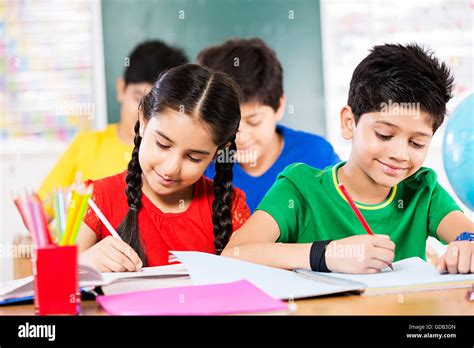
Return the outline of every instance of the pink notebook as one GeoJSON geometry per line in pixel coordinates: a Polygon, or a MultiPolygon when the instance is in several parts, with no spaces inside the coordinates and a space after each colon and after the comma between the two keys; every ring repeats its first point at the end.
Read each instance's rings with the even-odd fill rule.
{"type": "Polygon", "coordinates": [[[97,301],[109,314],[116,315],[218,315],[275,311],[287,309],[287,304],[271,297],[246,280],[242,280],[224,284],[190,286],[151,290],[97,297],[97,301]]]}

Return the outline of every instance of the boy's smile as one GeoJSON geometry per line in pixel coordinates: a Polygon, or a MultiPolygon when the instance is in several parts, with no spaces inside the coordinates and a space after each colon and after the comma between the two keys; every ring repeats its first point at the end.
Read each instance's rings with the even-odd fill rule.
{"type": "Polygon", "coordinates": [[[236,140],[237,150],[237,160],[240,166],[250,174],[256,176],[260,175],[269,168],[280,154],[283,140],[275,131],[277,122],[282,116],[284,109],[284,98],[280,107],[276,113],[270,106],[254,103],[245,103],[241,105],[241,114],[242,116],[236,140]]]}
{"type": "Polygon", "coordinates": [[[243,104],[241,107],[241,113],[242,117],[236,140],[237,150],[237,158],[240,163],[245,163],[243,156],[246,155],[253,155],[253,160],[257,160],[263,153],[266,146],[273,141],[275,134],[276,120],[274,116],[274,112],[272,107],[255,104],[243,104]]]}
{"type": "Polygon", "coordinates": [[[354,191],[354,186],[358,186],[357,191],[365,192],[374,191],[385,191],[412,175],[421,167],[426,157],[433,132],[429,114],[421,110],[417,116],[386,112],[372,112],[361,115],[356,126],[354,116],[348,106],[341,111],[341,125],[344,138],[352,141],[352,148],[350,157],[343,170],[349,185],[354,191]]]}
{"type": "Polygon", "coordinates": [[[382,169],[387,175],[395,177],[400,175],[404,173],[403,172],[410,169],[410,167],[405,167],[396,165],[388,164],[390,163],[385,163],[379,160],[375,160],[377,161],[381,164],[382,168],[382,169]]]}

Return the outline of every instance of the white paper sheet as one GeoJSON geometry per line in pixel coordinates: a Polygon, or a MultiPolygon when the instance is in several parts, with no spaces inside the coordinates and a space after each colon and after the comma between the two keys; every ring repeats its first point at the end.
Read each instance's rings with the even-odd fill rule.
{"type": "MultiPolygon", "coordinates": [[[[455,282],[474,281],[474,274],[440,274],[434,266],[417,257],[413,257],[393,263],[394,270],[393,271],[388,268],[379,273],[373,274],[360,274],[326,273],[324,275],[341,279],[358,282],[366,284],[369,289],[374,288],[402,287],[429,284],[435,284],[455,282]]],[[[318,272],[310,272],[318,274],[318,272]]]]}
{"type": "Polygon", "coordinates": [[[333,284],[314,281],[301,276],[294,272],[265,266],[211,254],[198,252],[179,252],[173,251],[172,253],[184,264],[189,273],[194,284],[215,284],[235,281],[243,279],[247,280],[273,297],[281,299],[293,299],[317,296],[356,290],[363,290],[364,287],[359,284],[333,284]]]}

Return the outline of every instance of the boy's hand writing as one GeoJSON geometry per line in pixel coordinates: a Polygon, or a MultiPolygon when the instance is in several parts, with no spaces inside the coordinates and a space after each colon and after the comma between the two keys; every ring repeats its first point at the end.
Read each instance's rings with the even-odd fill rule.
{"type": "Polygon", "coordinates": [[[388,235],[357,235],[333,241],[327,245],[325,256],[326,264],[329,269],[334,272],[351,273],[376,273],[385,268],[394,261],[394,255],[395,245],[390,239],[388,235]]]}

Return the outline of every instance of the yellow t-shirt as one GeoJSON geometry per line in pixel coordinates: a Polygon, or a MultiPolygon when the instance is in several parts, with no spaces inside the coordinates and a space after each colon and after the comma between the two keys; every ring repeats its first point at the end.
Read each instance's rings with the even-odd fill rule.
{"type": "Polygon", "coordinates": [[[83,182],[88,179],[95,180],[122,172],[126,169],[133,150],[133,145],[128,145],[122,142],[118,136],[117,124],[111,124],[101,131],[90,131],[81,133],[77,135],[67,149],[62,155],[51,171],[42,183],[38,193],[43,200],[56,188],[69,187],[74,181],[79,171],[83,182]]]}

